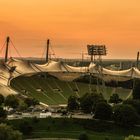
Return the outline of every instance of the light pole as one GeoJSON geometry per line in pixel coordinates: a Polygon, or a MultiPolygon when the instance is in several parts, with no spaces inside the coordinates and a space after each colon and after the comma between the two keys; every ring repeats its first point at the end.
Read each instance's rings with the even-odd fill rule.
{"type": "MultiPolygon", "coordinates": [[[[97,81],[97,85],[98,91],[99,93],[99,77],[100,77],[104,76],[102,74],[102,56],[105,56],[107,53],[106,46],[104,45],[87,45],[88,53],[91,57],[91,64],[93,61],[93,55],[94,57],[94,64],[95,62],[95,56],[98,56],[99,60],[99,63],[101,67],[99,70],[99,65],[97,65],[98,69],[97,81]]],[[[90,73],[90,92],[91,90],[91,86],[92,80],[91,82],[92,73],[90,73]]],[[[103,81],[102,82],[103,84],[103,81]]]]}

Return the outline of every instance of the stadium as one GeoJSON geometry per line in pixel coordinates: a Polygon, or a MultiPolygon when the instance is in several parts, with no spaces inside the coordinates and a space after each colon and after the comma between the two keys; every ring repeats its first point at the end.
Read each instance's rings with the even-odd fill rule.
{"type": "MultiPolygon", "coordinates": [[[[132,67],[128,69],[124,70],[112,70],[104,67],[91,61],[89,65],[85,66],[72,66],[64,62],[60,61],[56,61],[50,60],[46,61],[46,63],[42,64],[37,64],[37,63],[26,60],[12,58],[8,58],[6,53],[5,58],[5,62],[2,61],[0,65],[0,93],[6,96],[10,94],[18,94],[26,96],[33,97],[39,100],[41,104],[50,105],[66,105],[68,99],[70,95],[75,95],[78,97],[80,97],[86,93],[96,92],[103,95],[106,100],[109,100],[110,96],[115,93],[119,95],[121,99],[127,99],[132,97],[133,83],[133,79],[140,79],[140,72],[137,67],[132,67]],[[124,85],[129,85],[129,87],[124,85]]],[[[8,47],[9,39],[7,42],[7,52],[8,54],[8,47]]],[[[47,46],[48,47],[49,43],[47,46]]]]}

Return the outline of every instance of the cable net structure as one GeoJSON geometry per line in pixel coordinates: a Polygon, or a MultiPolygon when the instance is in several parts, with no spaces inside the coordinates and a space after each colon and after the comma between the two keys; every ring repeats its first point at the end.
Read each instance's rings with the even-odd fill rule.
{"type": "Polygon", "coordinates": [[[17,59],[13,58],[11,58],[5,63],[0,63],[0,85],[1,87],[5,87],[6,90],[3,90],[3,88],[0,88],[0,93],[3,92],[3,94],[7,95],[8,94],[16,94],[16,90],[15,92],[10,86],[10,84],[11,80],[19,76],[23,76],[28,77],[34,75],[38,73],[46,72],[51,75],[59,79],[59,80],[68,81],[73,81],[78,78],[79,78],[84,75],[88,75],[90,74],[101,79],[106,82],[112,81],[116,81],[118,82],[123,81],[127,81],[136,78],[140,78],[140,71],[135,67],[129,68],[131,69],[116,71],[107,69],[93,63],[90,63],[90,65],[86,67],[77,67],[71,66],[63,62],[59,61],[58,62],[51,60],[44,64],[38,64],[24,60],[17,59]]]}
{"type": "MultiPolygon", "coordinates": [[[[4,62],[0,62],[0,93],[1,93],[5,96],[9,95],[10,94],[18,94],[18,91],[15,91],[11,86],[11,81],[17,77],[23,76],[28,77],[41,73],[47,73],[52,76],[62,81],[69,82],[73,82],[77,79],[84,76],[88,75],[96,77],[100,79],[105,82],[115,81],[116,82],[123,82],[136,78],[140,79],[140,73],[139,69],[135,67],[131,67],[130,69],[124,70],[116,70],[118,71],[108,69],[96,64],[92,62],[87,66],[73,66],[69,65],[64,62],[60,61],[56,61],[50,60],[43,64],[39,64],[23,59],[16,48],[12,42],[11,43],[13,47],[16,51],[18,55],[21,59],[17,59],[10,57],[9,59],[7,58],[8,54],[8,50],[6,50],[7,54],[6,55],[6,61],[4,62]]],[[[3,50],[4,46],[0,49],[0,51],[3,50]]],[[[78,91],[78,88],[75,88],[75,91],[78,91]]],[[[68,85],[71,89],[72,89],[70,85],[68,85]]],[[[7,47],[9,42],[8,40],[7,47]]],[[[76,85],[74,84],[74,86],[78,86],[76,85]]],[[[61,91],[60,87],[59,90],[61,91]]]]}

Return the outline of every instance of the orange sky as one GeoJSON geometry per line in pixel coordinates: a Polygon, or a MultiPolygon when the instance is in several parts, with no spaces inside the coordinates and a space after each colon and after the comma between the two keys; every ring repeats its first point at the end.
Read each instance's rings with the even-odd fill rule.
{"type": "MultiPolygon", "coordinates": [[[[14,44],[19,51],[21,55],[25,57],[28,56],[41,57],[44,46],[45,48],[46,39],[49,38],[51,39],[51,45],[55,51],[57,57],[80,57],[80,53],[83,51],[86,52],[87,44],[106,44],[108,50],[108,54],[106,58],[136,58],[136,52],[140,50],[140,0],[0,0],[0,47],[2,47],[6,36],[9,35],[11,38],[14,44]]],[[[13,50],[11,54],[16,55],[13,50]]]]}

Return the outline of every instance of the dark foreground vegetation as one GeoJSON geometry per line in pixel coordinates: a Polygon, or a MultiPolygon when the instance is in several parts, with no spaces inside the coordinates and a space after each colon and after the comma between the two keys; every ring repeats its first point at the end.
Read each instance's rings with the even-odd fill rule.
{"type": "MultiPolygon", "coordinates": [[[[72,112],[81,111],[85,113],[90,113],[92,114],[94,119],[97,119],[101,121],[111,121],[118,125],[122,127],[126,127],[126,128],[135,126],[140,124],[140,100],[139,98],[135,98],[124,100],[126,101],[121,100],[117,94],[113,94],[108,101],[103,98],[102,94],[92,93],[86,93],[83,97],[79,98],[75,96],[70,96],[68,100],[68,105],[67,107],[68,111],[72,112]]],[[[136,93],[139,94],[139,93],[140,92],[136,93]]]]}
{"type": "Polygon", "coordinates": [[[124,137],[132,134],[137,136],[140,135],[140,127],[126,128],[118,126],[111,122],[106,121],[92,120],[79,119],[65,118],[47,118],[43,119],[31,118],[33,119],[14,120],[6,122],[9,126],[10,125],[15,129],[20,130],[23,134],[24,138],[33,138],[50,137],[55,138],[53,137],[62,138],[79,138],[80,135],[85,134],[88,136],[89,140],[124,140],[124,137]]]}
{"type": "MultiPolygon", "coordinates": [[[[127,99],[123,100],[119,97],[117,93],[111,95],[109,100],[104,99],[102,93],[93,92],[87,93],[80,97],[73,95],[68,98],[68,102],[67,107],[64,111],[64,116],[61,118],[50,118],[50,117],[42,119],[36,118],[29,118],[10,120],[6,120],[7,112],[4,108],[12,108],[19,111],[23,111],[27,109],[31,106],[34,106],[40,104],[36,99],[32,98],[19,98],[18,96],[10,95],[5,98],[0,94],[0,140],[20,140],[28,138],[70,138],[75,138],[81,140],[129,140],[124,138],[130,135],[140,136],[140,92],[139,81],[135,80],[133,94],[132,98],[127,99]],[[71,114],[75,112],[81,112],[86,114],[90,113],[93,117],[93,119],[76,119],[72,118],[72,114],[69,119],[66,114],[69,113],[71,114]]],[[[134,136],[130,136],[131,140],[135,140],[134,136]]],[[[140,140],[138,138],[136,140],[140,140]]]]}

